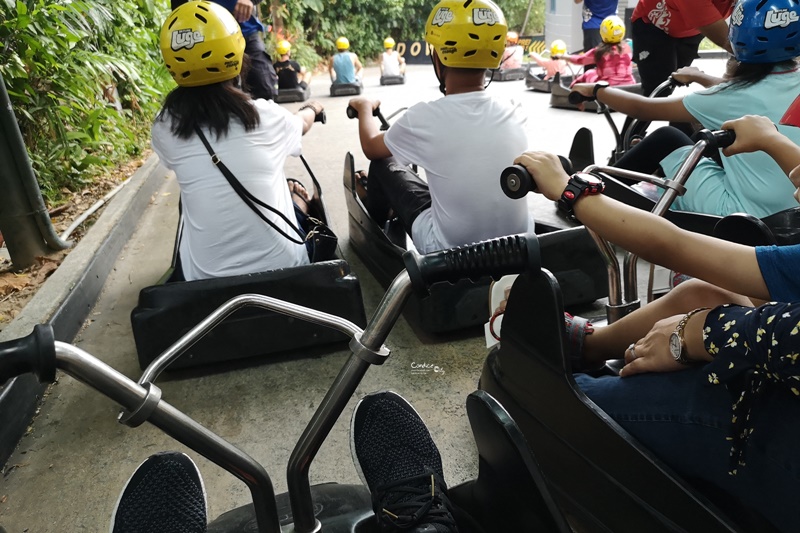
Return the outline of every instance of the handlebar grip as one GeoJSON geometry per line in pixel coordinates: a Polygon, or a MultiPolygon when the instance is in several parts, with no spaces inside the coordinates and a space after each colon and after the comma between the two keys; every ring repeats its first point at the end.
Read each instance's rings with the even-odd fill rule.
{"type": "Polygon", "coordinates": [[[525,167],[515,164],[504,169],[501,174],[500,183],[502,190],[507,197],[514,199],[520,199],[526,196],[527,192],[537,192],[536,184],[531,175],[525,167]]]}
{"type": "Polygon", "coordinates": [[[29,373],[35,373],[41,383],[51,383],[55,381],[56,368],[55,340],[52,326],[48,325],[36,325],[32,333],[27,336],[9,341],[0,343],[0,386],[8,380],[14,377],[29,373]]]}
{"type": "MultiPolygon", "coordinates": [[[[346,114],[349,119],[353,119],[358,117],[358,111],[354,108],[349,105],[346,109],[346,114]]],[[[386,122],[382,118],[381,112],[379,107],[373,110],[372,116],[381,118],[381,123],[386,122]]]]}
{"type": "Polygon", "coordinates": [[[592,101],[595,99],[592,97],[587,97],[577,91],[571,91],[568,95],[568,100],[570,104],[577,105],[581,103],[586,102],[592,101]]]}
{"type": "Polygon", "coordinates": [[[695,138],[696,142],[701,140],[707,142],[707,149],[719,149],[727,147],[734,143],[736,138],[734,130],[717,130],[713,131],[704,129],[695,134],[695,138]]]}
{"type": "Polygon", "coordinates": [[[412,249],[403,255],[404,263],[415,291],[422,297],[429,295],[429,287],[436,282],[445,281],[452,283],[468,278],[475,281],[482,277],[489,276],[496,280],[505,275],[541,269],[541,262],[538,239],[535,234],[522,234],[498,238],[469,245],[430,253],[422,256],[412,249]]]}
{"type": "Polygon", "coordinates": [[[326,124],[327,119],[325,110],[322,110],[321,112],[315,115],[314,123],[315,122],[319,122],[323,124],[326,124]]]}

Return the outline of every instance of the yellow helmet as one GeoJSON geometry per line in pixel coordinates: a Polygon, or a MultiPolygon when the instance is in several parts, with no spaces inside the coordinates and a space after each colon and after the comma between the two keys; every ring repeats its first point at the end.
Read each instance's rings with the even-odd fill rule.
{"type": "Polygon", "coordinates": [[[557,39],[551,42],[550,49],[550,56],[557,56],[563,55],[567,53],[567,49],[566,44],[563,40],[557,39]]]}
{"type": "Polygon", "coordinates": [[[624,39],[626,30],[624,21],[617,16],[613,15],[607,17],[601,22],[600,29],[600,34],[603,42],[610,44],[620,43],[624,39]]]}
{"type": "Polygon", "coordinates": [[[245,43],[239,25],[230,12],[220,5],[206,1],[193,1],[182,5],[173,11],[167,18],[162,27],[160,35],[160,46],[165,65],[178,85],[188,87],[202,86],[229,80],[236,77],[240,73],[245,43]]]}
{"type": "Polygon", "coordinates": [[[462,0],[441,0],[434,8],[427,19],[425,39],[435,50],[443,65],[458,68],[485,68],[494,69],[499,67],[505,47],[506,33],[508,29],[506,20],[500,8],[490,0],[474,0],[466,2],[462,0]]]}
{"type": "Polygon", "coordinates": [[[388,37],[384,40],[383,46],[387,49],[393,48],[396,44],[394,39],[390,37],[388,37]]]}
{"type": "Polygon", "coordinates": [[[517,32],[507,32],[507,39],[506,37],[507,44],[517,44],[519,41],[519,36],[517,32]]]}
{"type": "Polygon", "coordinates": [[[277,43],[275,50],[278,55],[282,55],[286,54],[290,51],[291,47],[291,44],[286,40],[282,40],[277,43]]]}
{"type": "Polygon", "coordinates": [[[339,37],[336,42],[336,48],[341,51],[349,49],[350,44],[348,39],[345,37],[339,37]]]}

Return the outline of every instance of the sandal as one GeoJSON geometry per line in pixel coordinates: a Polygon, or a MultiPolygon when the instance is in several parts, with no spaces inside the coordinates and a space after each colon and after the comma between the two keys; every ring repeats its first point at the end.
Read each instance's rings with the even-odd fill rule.
{"type": "Polygon", "coordinates": [[[574,372],[580,372],[586,370],[586,366],[583,356],[583,348],[585,337],[594,332],[594,326],[587,319],[564,312],[566,335],[566,349],[574,372]]]}
{"type": "Polygon", "coordinates": [[[294,202],[302,212],[308,214],[309,210],[310,195],[309,195],[307,190],[303,183],[296,179],[292,178],[286,178],[287,184],[294,202]]]}
{"type": "Polygon", "coordinates": [[[359,170],[355,172],[355,180],[356,192],[359,198],[363,203],[366,198],[367,194],[367,189],[368,179],[367,172],[363,170],[359,170]]]}

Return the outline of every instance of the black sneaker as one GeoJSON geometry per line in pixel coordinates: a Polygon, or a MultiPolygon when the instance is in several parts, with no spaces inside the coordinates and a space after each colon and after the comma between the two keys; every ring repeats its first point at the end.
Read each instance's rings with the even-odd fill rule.
{"type": "Polygon", "coordinates": [[[178,452],[163,452],[151,456],[140,465],[128,481],[118,501],[112,519],[110,533],[205,533],[207,528],[206,501],[205,488],[195,463],[185,454],[178,452]]]}
{"type": "Polygon", "coordinates": [[[451,505],[446,494],[447,488],[444,481],[441,457],[423,420],[408,402],[396,393],[388,390],[367,395],[356,405],[351,424],[351,450],[359,475],[372,494],[373,508],[382,531],[407,531],[413,533],[457,533],[456,523],[449,509],[451,505]]]}

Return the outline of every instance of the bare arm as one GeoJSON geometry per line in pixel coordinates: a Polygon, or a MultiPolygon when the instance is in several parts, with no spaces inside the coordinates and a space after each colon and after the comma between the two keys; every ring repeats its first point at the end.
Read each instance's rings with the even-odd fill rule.
{"type": "MultiPolygon", "coordinates": [[[[696,277],[723,288],[751,297],[768,300],[769,294],[756,259],[754,248],[683,230],[663,218],[629,206],[604,195],[595,195],[582,198],[574,204],[575,213],[582,223],[615,244],[638,255],[647,261],[696,277]]],[[[556,156],[542,152],[527,152],[514,161],[525,166],[531,173],[540,192],[553,201],[559,199],[569,179],[556,156]]]]}
{"type": "Polygon", "coordinates": [[[390,157],[393,155],[386,146],[384,142],[384,133],[380,131],[376,121],[372,115],[373,111],[380,105],[380,101],[375,101],[362,97],[358,97],[350,100],[349,105],[353,107],[358,112],[359,136],[363,152],[366,157],[371,160],[376,160],[390,157]]]}
{"type": "Polygon", "coordinates": [[[322,112],[324,108],[318,101],[310,101],[295,113],[303,120],[303,128],[302,133],[305,134],[310,130],[314,122],[316,115],[322,112]]]}
{"type": "Polygon", "coordinates": [[[333,59],[332,57],[329,61],[329,73],[331,81],[331,82],[335,82],[336,76],[333,64],[333,59]]]}
{"type": "MultiPolygon", "coordinates": [[[[597,99],[606,104],[611,108],[632,117],[642,120],[660,120],[674,122],[690,122],[695,121],[694,117],[688,112],[683,104],[683,96],[673,96],[665,98],[650,98],[610,87],[599,89],[597,99]]],[[[589,83],[581,83],[573,86],[572,90],[577,91],[586,96],[592,97],[595,84],[589,83]]]]}
{"type": "Polygon", "coordinates": [[[360,80],[363,69],[363,66],[356,54],[353,53],[351,57],[352,57],[353,60],[353,64],[355,68],[355,74],[360,80]]]}
{"type": "Polygon", "coordinates": [[[699,27],[698,30],[706,37],[710,40],[730,53],[732,53],[732,49],[728,38],[729,32],[729,28],[727,22],[723,19],[708,25],[699,27]]]}

